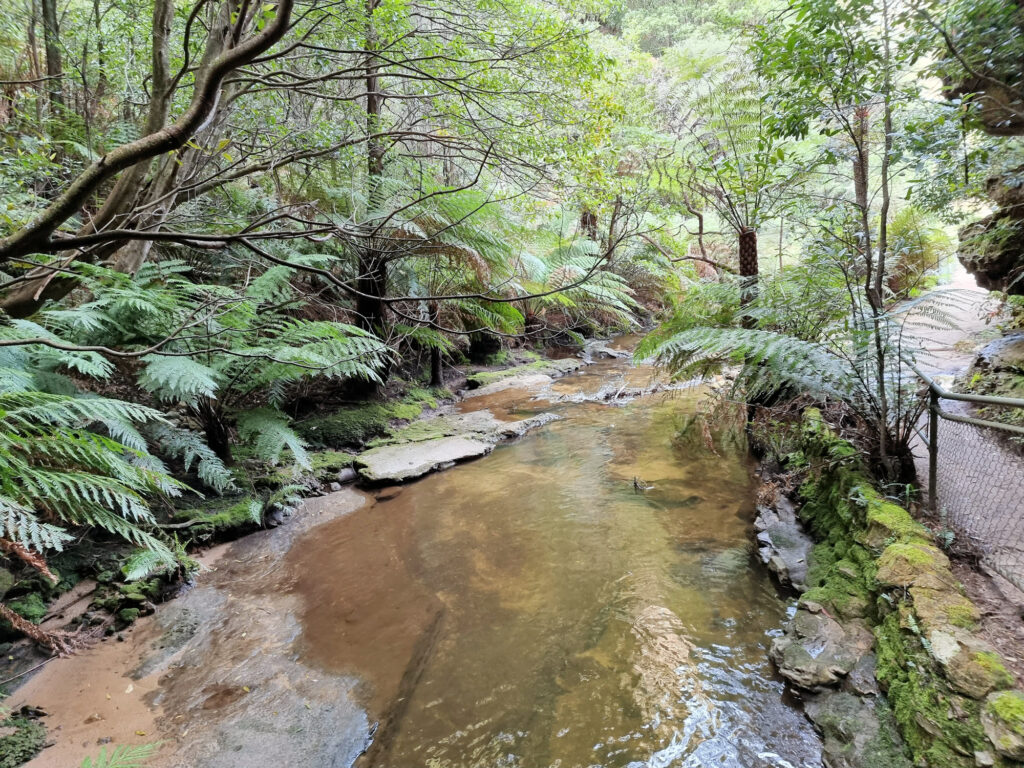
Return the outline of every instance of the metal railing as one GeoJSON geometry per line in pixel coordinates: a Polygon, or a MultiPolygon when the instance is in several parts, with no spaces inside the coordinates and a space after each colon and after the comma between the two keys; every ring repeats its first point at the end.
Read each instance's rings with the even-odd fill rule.
{"type": "Polygon", "coordinates": [[[1024,446],[1013,445],[1011,441],[1018,437],[1024,440],[1024,427],[971,416],[970,405],[1024,409],[1024,399],[957,393],[945,389],[909,360],[903,360],[927,387],[927,434],[917,429],[917,434],[927,449],[927,465],[918,467],[919,474],[927,473],[927,504],[937,515],[941,525],[978,555],[986,566],[1024,590],[1024,446]],[[944,409],[943,401],[951,404],[944,409]]]}

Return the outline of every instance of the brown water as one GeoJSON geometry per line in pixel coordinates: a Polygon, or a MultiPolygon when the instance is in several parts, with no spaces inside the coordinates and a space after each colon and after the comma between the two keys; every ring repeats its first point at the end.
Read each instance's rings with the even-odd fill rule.
{"type": "MultiPolygon", "coordinates": [[[[318,529],[294,546],[288,567],[305,606],[300,650],[304,661],[338,672],[354,673],[366,681],[364,695],[372,718],[381,722],[365,763],[373,768],[592,768],[694,766],[820,766],[820,743],[801,713],[788,703],[766,657],[771,633],[783,620],[787,608],[751,555],[752,484],[747,459],[733,440],[718,434],[713,453],[702,439],[677,439],[681,418],[696,408],[696,394],[675,392],[643,397],[623,407],[586,403],[555,406],[562,419],[473,463],[422,480],[318,529]],[[635,476],[654,487],[640,493],[632,487],[635,476]]],[[[606,363],[557,383],[556,394],[589,389],[613,376],[632,376],[621,363],[606,363]]],[[[540,407],[520,391],[518,407],[504,394],[510,412],[528,413],[540,407]]]]}

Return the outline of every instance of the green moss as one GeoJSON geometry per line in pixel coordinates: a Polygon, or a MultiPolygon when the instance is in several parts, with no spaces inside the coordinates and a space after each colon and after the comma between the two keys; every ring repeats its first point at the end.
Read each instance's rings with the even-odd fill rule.
{"type": "Polygon", "coordinates": [[[532,362],[496,371],[480,371],[467,376],[468,385],[470,389],[478,388],[514,376],[532,373],[541,373],[551,375],[565,374],[580,367],[580,361],[575,359],[552,360],[548,359],[539,359],[532,362]]]}
{"type": "Polygon", "coordinates": [[[130,624],[137,620],[141,614],[140,608],[125,608],[117,611],[117,618],[125,624],[130,624]]]}
{"type": "Polygon", "coordinates": [[[0,738],[0,768],[16,768],[35,757],[42,749],[46,740],[46,728],[37,721],[19,717],[13,717],[0,721],[0,728],[16,728],[15,732],[0,738]]]}
{"type": "MultiPolygon", "coordinates": [[[[801,596],[801,602],[813,602],[823,605],[831,613],[843,618],[859,618],[869,616],[873,611],[873,594],[861,568],[857,563],[850,559],[836,558],[837,551],[827,546],[817,545],[812,553],[812,566],[809,570],[808,583],[812,586],[801,596]]],[[[846,548],[848,553],[853,548],[846,548]]]]}
{"type": "Polygon", "coordinates": [[[1017,691],[1003,691],[992,696],[986,705],[989,711],[1001,720],[1015,732],[1024,736],[1024,695],[1017,691]]]}
{"type": "Polygon", "coordinates": [[[378,403],[370,403],[359,407],[343,409],[329,415],[306,420],[295,425],[300,434],[311,443],[332,448],[361,445],[371,438],[384,434],[388,428],[392,413],[383,405],[378,403]]]}
{"type": "Polygon", "coordinates": [[[22,596],[7,603],[7,606],[16,613],[32,623],[38,624],[46,614],[47,610],[47,606],[45,602],[38,593],[33,592],[22,596]]]}
{"type": "Polygon", "coordinates": [[[175,519],[181,522],[196,521],[187,530],[190,535],[220,533],[235,529],[252,527],[258,523],[254,515],[254,509],[262,510],[263,500],[253,497],[246,497],[237,501],[221,498],[215,500],[215,504],[202,506],[181,510],[176,513],[175,519]]]}
{"type": "Polygon", "coordinates": [[[881,497],[876,490],[866,485],[859,485],[851,491],[859,496],[865,507],[865,524],[867,529],[864,534],[865,543],[879,550],[888,543],[901,542],[930,541],[931,537],[926,528],[914,520],[906,509],[881,497]]]}
{"type": "Polygon", "coordinates": [[[973,605],[961,604],[950,606],[946,611],[946,616],[951,625],[970,630],[977,628],[976,610],[973,605]]]}
{"type": "MultiPolygon", "coordinates": [[[[1002,658],[997,653],[985,651],[977,653],[973,658],[974,662],[983,668],[992,676],[996,689],[1008,688],[1013,686],[1016,682],[1013,676],[1006,668],[1002,658]]],[[[1020,706],[1024,707],[1024,701],[1022,701],[1020,706]]],[[[1022,709],[1022,715],[1024,715],[1024,709],[1022,709]]]]}
{"type": "Polygon", "coordinates": [[[937,768],[973,768],[974,760],[963,755],[986,749],[987,743],[980,721],[980,703],[952,692],[915,634],[901,628],[898,612],[888,616],[875,628],[878,678],[886,691],[895,718],[916,763],[937,768]]]}
{"type": "MultiPolygon", "coordinates": [[[[808,461],[809,473],[800,490],[803,505],[799,515],[819,543],[812,550],[807,581],[810,588],[800,599],[829,605],[841,616],[859,612],[864,601],[869,618],[875,621],[877,677],[888,696],[893,716],[916,764],[933,768],[974,768],[973,753],[990,748],[980,721],[981,703],[953,691],[941,668],[925,648],[919,634],[926,618],[967,628],[975,626],[976,609],[958,590],[945,555],[935,546],[929,532],[902,507],[885,499],[874,487],[855,449],[832,433],[817,411],[809,408],[801,425],[801,449],[808,461]],[[879,585],[911,587],[908,591],[883,592],[879,585]]],[[[980,653],[973,659],[1006,686],[1015,683],[997,654],[980,653]]],[[[1024,696],[1006,703],[1007,717],[1024,731],[1024,696]]]]}
{"type": "Polygon", "coordinates": [[[419,418],[425,408],[438,408],[439,398],[451,398],[451,393],[444,389],[412,388],[401,400],[389,403],[371,402],[341,409],[331,414],[310,418],[296,424],[297,431],[312,444],[329,448],[360,447],[373,439],[386,435],[395,421],[409,422],[419,418]]]}
{"type": "Polygon", "coordinates": [[[443,419],[427,419],[410,424],[404,427],[393,437],[389,435],[369,441],[367,447],[372,448],[395,443],[419,442],[453,435],[459,433],[449,422],[443,419]]]}
{"type": "Polygon", "coordinates": [[[327,450],[310,453],[310,461],[313,472],[318,475],[325,473],[336,473],[352,465],[353,455],[346,452],[327,450]]]}

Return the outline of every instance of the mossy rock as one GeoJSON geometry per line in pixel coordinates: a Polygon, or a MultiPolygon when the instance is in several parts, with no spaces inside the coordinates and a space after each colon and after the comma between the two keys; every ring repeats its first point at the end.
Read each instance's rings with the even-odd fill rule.
{"type": "Polygon", "coordinates": [[[257,527],[260,522],[259,517],[263,507],[263,500],[256,497],[246,497],[240,500],[217,499],[215,505],[208,505],[181,510],[174,517],[179,522],[194,522],[186,530],[192,537],[207,537],[214,534],[222,534],[229,531],[243,531],[257,527]]]}
{"type": "Polygon", "coordinates": [[[1013,760],[1024,761],[1024,693],[1018,690],[994,692],[986,699],[982,708],[981,721],[986,735],[998,753],[1013,760]]]}
{"type": "Polygon", "coordinates": [[[925,631],[946,630],[950,628],[973,629],[980,620],[980,613],[976,606],[955,587],[944,587],[936,590],[925,586],[914,586],[909,589],[915,613],[925,631]]]}
{"type": "Polygon", "coordinates": [[[46,728],[38,721],[16,716],[0,721],[0,729],[15,728],[14,732],[0,738],[0,768],[17,768],[35,757],[42,749],[46,741],[46,728]]]}
{"type": "Polygon", "coordinates": [[[902,542],[891,544],[885,548],[878,560],[877,580],[882,586],[905,588],[918,584],[935,588],[943,585],[955,588],[956,583],[949,569],[949,559],[936,546],[920,541],[906,543],[902,542]]]}
{"type": "Polygon", "coordinates": [[[893,717],[884,698],[858,696],[844,691],[828,691],[809,698],[804,709],[823,737],[823,749],[826,765],[844,768],[911,768],[912,764],[907,757],[893,717]]]}
{"type": "Polygon", "coordinates": [[[567,358],[558,360],[544,359],[496,371],[481,371],[469,374],[467,378],[467,384],[470,389],[480,388],[512,377],[529,374],[542,374],[550,376],[560,376],[577,370],[585,365],[584,361],[574,358],[567,358]]]}
{"type": "Polygon", "coordinates": [[[935,768],[975,768],[974,753],[987,750],[988,745],[980,719],[981,702],[956,693],[951,689],[917,635],[902,627],[899,614],[895,612],[884,618],[875,628],[878,679],[884,688],[903,737],[916,764],[935,768]]]}
{"type": "Polygon", "coordinates": [[[0,599],[13,587],[16,582],[16,578],[12,572],[5,568],[0,567],[0,599]]]}
{"type": "Polygon", "coordinates": [[[947,679],[955,690],[975,699],[981,699],[993,691],[1010,688],[1016,682],[999,656],[987,643],[965,631],[954,629],[948,631],[936,630],[928,633],[928,649],[941,667],[947,679]]]}
{"type": "Polygon", "coordinates": [[[330,414],[308,418],[294,425],[301,436],[314,445],[330,448],[350,448],[361,447],[369,441],[387,434],[394,422],[409,422],[420,417],[425,407],[436,408],[440,398],[452,396],[448,390],[413,388],[400,401],[386,403],[370,402],[341,409],[330,414]]]}
{"type": "Polygon", "coordinates": [[[927,529],[913,519],[903,507],[885,500],[872,488],[865,486],[858,486],[857,490],[866,503],[865,516],[865,529],[858,538],[863,545],[878,554],[882,552],[886,546],[892,543],[913,543],[918,542],[929,543],[933,540],[927,529]]]}
{"type": "Polygon", "coordinates": [[[8,602],[7,606],[16,613],[25,619],[35,624],[40,623],[46,614],[47,610],[47,605],[39,593],[33,592],[17,598],[8,602]]]}
{"type": "Polygon", "coordinates": [[[125,624],[130,624],[137,620],[142,614],[141,610],[138,608],[125,608],[118,611],[116,615],[119,620],[125,624]]]}
{"type": "Polygon", "coordinates": [[[814,585],[801,596],[801,603],[806,605],[817,604],[823,606],[832,614],[844,619],[864,618],[870,615],[874,599],[861,569],[854,561],[847,559],[838,559],[823,567],[816,559],[814,565],[814,585]]]}
{"type": "Polygon", "coordinates": [[[315,477],[323,482],[332,480],[343,470],[352,467],[354,455],[346,452],[329,450],[310,453],[310,464],[315,477]]]}

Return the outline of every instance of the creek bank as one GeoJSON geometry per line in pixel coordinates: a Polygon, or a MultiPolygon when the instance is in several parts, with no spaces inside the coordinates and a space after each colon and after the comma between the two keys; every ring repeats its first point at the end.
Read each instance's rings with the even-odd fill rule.
{"type": "Polygon", "coordinates": [[[350,765],[369,742],[371,726],[360,704],[357,679],[306,665],[288,650],[299,633],[297,597],[281,587],[281,566],[297,538],[308,530],[359,509],[366,501],[360,493],[350,489],[307,502],[292,523],[278,531],[262,531],[225,546],[196,586],[124,634],[124,643],[103,642],[42,670],[11,697],[13,707],[28,703],[48,713],[43,719],[55,743],[27,766],[79,765],[84,753],[97,752],[96,736],[121,744],[162,741],[163,746],[152,768],[244,768],[264,764],[350,765]],[[137,660],[125,669],[124,658],[137,660]]]}
{"type": "Polygon", "coordinates": [[[815,409],[807,409],[799,429],[798,450],[790,459],[806,477],[798,492],[799,508],[791,519],[785,499],[759,512],[758,524],[763,559],[779,561],[773,571],[801,593],[794,614],[770,650],[780,672],[805,697],[805,711],[824,736],[826,763],[830,768],[915,765],[942,768],[1019,765],[1024,755],[1024,697],[1001,657],[977,632],[980,614],[954,576],[949,561],[927,529],[912,519],[904,508],[885,499],[875,491],[854,447],[834,434],[815,409]],[[793,528],[796,517],[815,542],[813,546],[793,528]],[[777,548],[771,532],[782,534],[777,548]]]}
{"type": "MultiPolygon", "coordinates": [[[[403,390],[392,402],[372,402],[300,423],[300,431],[313,446],[306,469],[295,466],[269,466],[238,451],[239,462],[234,469],[236,487],[245,491],[191,501],[160,511],[164,528],[190,550],[242,538],[287,522],[303,499],[336,492],[357,480],[369,485],[400,483],[490,452],[497,443],[520,436],[558,417],[547,413],[516,421],[504,421],[485,410],[458,414],[454,404],[461,395],[486,394],[486,388],[456,395],[445,389],[413,389],[403,390]],[[354,446],[365,447],[361,454],[354,446]]],[[[120,635],[140,617],[152,614],[157,604],[176,595],[183,585],[173,576],[133,580],[121,569],[127,553],[117,546],[86,543],[86,548],[59,554],[49,562],[61,579],[57,586],[40,577],[21,582],[13,572],[0,568],[0,598],[10,590],[19,596],[7,603],[26,619],[53,633],[71,629],[78,645],[86,646],[105,636],[120,635]],[[75,594],[74,606],[62,607],[63,596],[75,594]]],[[[532,352],[525,364],[487,372],[493,376],[495,390],[520,386],[525,376],[543,376],[542,386],[550,384],[554,377],[586,366],[584,359],[540,360],[532,352]]],[[[35,644],[0,628],[0,679],[12,678],[28,671],[48,658],[35,644]]],[[[503,362],[517,362],[507,355],[503,362]]],[[[607,342],[596,342],[598,350],[607,342]]]]}

